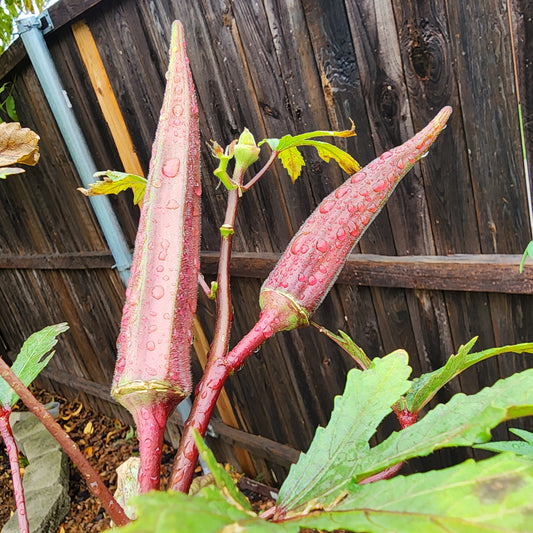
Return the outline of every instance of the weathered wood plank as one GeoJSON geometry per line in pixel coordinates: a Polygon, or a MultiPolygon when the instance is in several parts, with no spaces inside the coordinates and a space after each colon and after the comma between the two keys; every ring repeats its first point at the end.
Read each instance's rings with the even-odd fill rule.
{"type": "MultiPolygon", "coordinates": [[[[254,435],[229,426],[219,419],[214,418],[210,423],[217,437],[233,446],[237,446],[283,466],[288,466],[297,461],[300,454],[298,450],[258,435],[254,435]]],[[[57,370],[52,371],[44,370],[40,376],[53,382],[57,382],[74,390],[96,397],[114,405],[119,405],[110,395],[110,385],[106,385],[92,381],[65,371],[57,370]]],[[[169,425],[176,425],[182,428],[183,422],[177,413],[170,416],[169,425]]]]}
{"type": "MultiPolygon", "coordinates": [[[[370,286],[424,290],[464,291],[519,294],[533,294],[533,265],[526,263],[523,272],[519,273],[521,255],[475,254],[458,254],[450,256],[382,256],[371,254],[351,254],[337,280],[337,284],[363,286],[370,286]]],[[[102,269],[113,268],[113,259],[109,251],[103,252],[84,252],[57,254],[46,254],[22,256],[0,255],[0,269],[69,270],[102,269]]],[[[279,259],[280,253],[253,253],[235,252],[232,256],[230,266],[232,276],[237,277],[261,279],[266,278],[279,259]]],[[[215,274],[218,266],[218,252],[205,252],[201,254],[202,271],[209,275],[215,274]]]]}

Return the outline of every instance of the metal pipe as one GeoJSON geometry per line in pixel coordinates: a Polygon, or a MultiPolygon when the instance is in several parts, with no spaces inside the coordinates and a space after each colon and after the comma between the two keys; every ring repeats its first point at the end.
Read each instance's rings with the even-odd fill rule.
{"type": "MultiPolygon", "coordinates": [[[[63,87],[42,33],[40,18],[31,16],[16,19],[17,28],[44,93],[78,173],[85,188],[94,181],[93,177],[97,169],[87,145],[85,138],[74,114],[69,98],[63,87]]],[[[102,197],[90,197],[90,201],[107,243],[114,258],[116,267],[125,285],[128,283],[132,258],[128,244],[108,198],[102,197]]]]}

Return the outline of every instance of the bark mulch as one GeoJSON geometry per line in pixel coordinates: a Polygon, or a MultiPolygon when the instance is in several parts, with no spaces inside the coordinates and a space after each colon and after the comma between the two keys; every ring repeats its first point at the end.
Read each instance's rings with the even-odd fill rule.
{"type": "MultiPolygon", "coordinates": [[[[117,420],[106,417],[92,411],[77,400],[71,401],[58,395],[54,395],[42,390],[33,390],[36,397],[44,404],[54,400],[60,402],[60,412],[58,421],[85,454],[113,493],[116,488],[116,468],[133,455],[138,455],[138,442],[133,429],[117,420]]],[[[69,492],[71,499],[71,507],[69,513],[56,533],[100,533],[110,527],[110,520],[97,498],[91,495],[77,468],[71,463],[69,492]]],[[[4,444],[0,438],[0,529],[15,510],[15,506],[8,459],[4,444]]],[[[267,495],[268,489],[262,485],[263,490],[249,490],[246,478],[242,478],[244,492],[251,502],[255,512],[262,512],[274,503],[267,495]]],[[[163,444],[162,473],[163,485],[170,476],[175,450],[167,444],[163,444]]],[[[15,409],[24,409],[23,405],[19,402],[15,409]]],[[[21,464],[24,465],[25,459],[21,456],[21,464]]]]}

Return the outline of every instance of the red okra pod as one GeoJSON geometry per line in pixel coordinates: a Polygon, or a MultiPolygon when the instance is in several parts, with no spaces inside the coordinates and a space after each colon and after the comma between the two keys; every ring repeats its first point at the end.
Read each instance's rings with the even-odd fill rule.
{"type": "Polygon", "coordinates": [[[307,325],[309,316],[316,310],[334,283],[344,264],[347,257],[367,228],[383,207],[395,187],[416,161],[426,154],[429,148],[444,127],[451,112],[451,107],[444,107],[426,127],[405,143],[383,154],[347,180],[338,188],[325,198],[301,227],[289,244],[285,252],[262,286],[260,297],[261,308],[275,323],[271,325],[273,332],[307,325]]]}
{"type": "Polygon", "coordinates": [[[117,345],[118,355],[112,389],[113,396],[131,412],[135,419],[139,435],[141,460],[140,479],[142,491],[159,487],[159,460],[162,437],[167,418],[181,400],[191,392],[190,357],[193,317],[196,307],[200,236],[200,186],[198,109],[183,36],[183,29],[179,21],[173,24],[167,85],[152,153],[146,191],[140,217],[131,272],[117,345]]]}

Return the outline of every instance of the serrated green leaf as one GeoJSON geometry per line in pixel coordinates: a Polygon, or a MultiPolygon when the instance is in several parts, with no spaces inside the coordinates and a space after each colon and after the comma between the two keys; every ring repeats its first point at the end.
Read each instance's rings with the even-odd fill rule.
{"type": "MultiPolygon", "coordinates": [[[[44,368],[55,353],[51,350],[57,343],[57,336],[70,328],[65,322],[51,326],[47,326],[38,332],[32,334],[24,343],[21,350],[12,366],[13,371],[26,386],[30,384],[44,368]]],[[[0,378],[0,404],[5,408],[12,408],[18,400],[18,396],[14,393],[5,380],[0,378]]]]}
{"type": "Polygon", "coordinates": [[[476,448],[492,451],[497,453],[508,452],[512,452],[520,456],[526,456],[533,457],[533,433],[516,428],[510,428],[509,431],[523,439],[523,441],[519,441],[515,440],[511,441],[489,442],[484,444],[473,446],[476,448]]]}
{"type": "Polygon", "coordinates": [[[444,366],[430,373],[424,374],[418,378],[414,379],[412,386],[406,396],[406,406],[409,411],[413,413],[418,413],[435,395],[442,387],[463,371],[477,363],[491,357],[505,353],[533,353],[533,343],[524,343],[488,349],[475,353],[469,353],[478,338],[474,337],[467,344],[460,347],[457,354],[450,357],[444,366]]]}
{"type": "Polygon", "coordinates": [[[370,369],[363,371],[352,369],[348,374],[346,387],[343,395],[336,398],[330,421],[326,428],[318,428],[308,452],[301,455],[299,461],[291,467],[289,474],[282,486],[279,494],[278,505],[286,509],[296,509],[306,505],[311,499],[325,506],[337,497],[347,486],[354,472],[353,468],[359,458],[367,454],[369,450],[368,442],[375,432],[378,425],[391,410],[391,406],[409,387],[408,377],[411,370],[408,364],[408,357],[405,351],[398,350],[381,359],[377,358],[373,360],[370,369]]]}
{"type": "Polygon", "coordinates": [[[200,455],[207,465],[213,476],[216,485],[232,505],[245,511],[251,511],[251,505],[244,495],[240,492],[226,470],[217,462],[212,452],[207,446],[197,430],[193,428],[192,430],[194,439],[199,451],[200,455]]]}
{"type": "Polygon", "coordinates": [[[424,456],[438,449],[455,446],[466,446],[486,442],[490,439],[490,430],[503,421],[533,414],[533,369],[529,369],[498,381],[491,387],[486,388],[476,394],[468,396],[461,393],[456,395],[446,404],[440,404],[426,415],[423,419],[399,432],[392,433],[385,441],[374,447],[364,456],[359,458],[354,468],[354,475],[357,480],[364,479],[389,467],[413,457],[424,456]]]}
{"type": "Polygon", "coordinates": [[[497,456],[477,463],[471,460],[447,469],[408,476],[400,476],[393,479],[354,487],[352,492],[338,505],[334,511],[302,517],[291,518],[303,527],[331,530],[341,528],[356,532],[379,533],[492,533],[496,532],[521,533],[533,531],[531,496],[533,489],[533,462],[510,455],[497,456]]]}
{"type": "Polygon", "coordinates": [[[93,177],[103,177],[104,179],[95,183],[89,184],[89,189],[79,188],[80,191],[87,196],[92,196],[113,194],[117,194],[131,188],[134,196],[133,200],[135,205],[142,201],[145,193],[147,180],[143,177],[128,173],[108,170],[101,172],[97,172],[93,177]]]}
{"type": "Polygon", "coordinates": [[[350,174],[357,172],[361,168],[358,162],[351,156],[339,148],[329,143],[310,139],[323,136],[344,137],[350,137],[355,135],[355,129],[352,122],[352,129],[343,131],[326,131],[320,130],[294,136],[290,135],[286,135],[279,139],[263,139],[257,146],[267,143],[273,151],[279,152],[278,156],[284,166],[287,170],[293,182],[298,178],[305,163],[297,147],[300,146],[311,146],[317,149],[319,155],[324,161],[328,162],[333,158],[343,170],[350,174]]]}
{"type": "Polygon", "coordinates": [[[281,160],[282,164],[287,171],[293,183],[297,180],[301,173],[302,169],[305,165],[304,159],[299,151],[296,147],[292,147],[286,149],[279,153],[279,159],[281,160]]]}
{"type": "Polygon", "coordinates": [[[177,492],[153,492],[132,498],[132,503],[137,510],[137,520],[121,528],[113,529],[114,532],[129,533],[200,533],[296,533],[300,530],[297,524],[273,524],[261,519],[251,512],[245,512],[232,506],[214,486],[208,486],[200,491],[198,495],[190,496],[177,492]]]}

